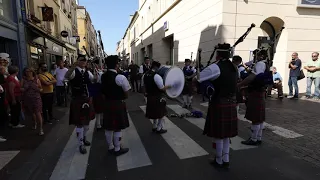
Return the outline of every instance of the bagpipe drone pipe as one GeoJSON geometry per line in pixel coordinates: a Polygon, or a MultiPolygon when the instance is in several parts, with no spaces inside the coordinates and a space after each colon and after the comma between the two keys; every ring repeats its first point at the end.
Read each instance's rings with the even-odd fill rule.
{"type": "MultiPolygon", "coordinates": [[[[200,83],[200,91],[202,95],[210,99],[214,95],[215,89],[211,81],[209,80],[207,80],[200,83]]],[[[252,23],[250,27],[247,30],[235,43],[229,50],[230,54],[230,58],[232,58],[235,47],[240,43],[243,42],[246,37],[255,26],[256,25],[252,23]]],[[[214,49],[211,55],[206,67],[204,69],[208,67],[212,64],[216,63],[219,61],[215,61],[211,63],[211,61],[213,58],[220,44],[218,44],[214,49]]],[[[199,68],[201,65],[201,54],[202,50],[200,47],[198,51],[199,55],[199,58],[197,68],[198,66],[197,73],[197,78],[199,81],[200,77],[200,68],[199,68]]]]}

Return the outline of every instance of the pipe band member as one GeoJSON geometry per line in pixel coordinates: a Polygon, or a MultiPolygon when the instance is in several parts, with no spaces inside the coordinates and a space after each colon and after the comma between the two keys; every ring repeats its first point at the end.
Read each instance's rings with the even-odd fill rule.
{"type": "MultiPolygon", "coordinates": [[[[139,74],[141,78],[141,81],[143,76],[143,75],[151,69],[150,63],[150,59],[147,57],[145,57],[144,63],[140,66],[139,70],[139,74]]],[[[144,91],[145,89],[143,88],[143,84],[141,83],[140,91],[144,91]]],[[[147,96],[145,92],[142,93],[144,93],[144,98],[146,103],[147,97],[147,96]]]]}
{"type": "Polygon", "coordinates": [[[72,99],[70,103],[70,107],[69,124],[71,125],[75,125],[79,144],[79,150],[82,155],[87,153],[85,146],[89,146],[92,144],[87,140],[86,135],[89,129],[89,125],[90,121],[94,119],[94,112],[91,101],[89,95],[88,86],[93,82],[94,78],[93,74],[85,68],[87,65],[87,60],[85,56],[80,54],[77,59],[77,62],[66,72],[65,78],[68,80],[71,87],[72,99]]]}
{"type": "Polygon", "coordinates": [[[121,146],[121,140],[122,136],[121,131],[129,126],[129,121],[125,101],[128,97],[128,93],[131,88],[130,84],[125,76],[117,73],[117,69],[119,68],[119,60],[120,62],[119,56],[113,55],[106,58],[107,70],[101,77],[101,81],[102,93],[104,96],[105,105],[103,113],[103,122],[102,126],[105,130],[105,134],[109,149],[108,148],[109,153],[113,154],[117,156],[127,153],[130,150],[121,146]]]}
{"type": "Polygon", "coordinates": [[[211,97],[209,104],[205,126],[203,132],[203,134],[208,136],[214,138],[216,155],[214,159],[212,159],[212,163],[215,167],[222,168],[229,168],[229,152],[230,138],[234,137],[238,135],[238,119],[236,105],[237,107],[236,99],[238,72],[237,67],[229,60],[230,54],[230,44],[218,44],[217,50],[216,63],[212,64],[200,72],[198,81],[201,83],[208,80],[212,83],[215,89],[215,93],[211,97]]]}
{"type": "Polygon", "coordinates": [[[196,72],[197,72],[195,68],[194,67],[189,64],[191,64],[191,60],[189,59],[185,59],[185,67],[183,68],[183,72],[185,76],[185,85],[182,93],[183,97],[183,99],[184,103],[183,108],[187,108],[191,109],[192,108],[191,105],[193,96],[193,88],[192,79],[196,76],[196,72]]]}
{"type": "Polygon", "coordinates": [[[244,86],[248,85],[248,94],[247,107],[246,111],[245,118],[252,122],[251,131],[252,131],[251,136],[248,140],[242,142],[242,144],[249,145],[261,145],[262,141],[263,122],[265,121],[265,100],[266,86],[264,78],[264,74],[271,69],[267,67],[267,60],[266,62],[267,54],[267,50],[259,50],[256,55],[256,61],[257,61],[253,67],[251,72],[249,76],[242,81],[243,82],[238,83],[238,87],[244,86]]]}
{"type": "Polygon", "coordinates": [[[164,121],[163,117],[167,115],[166,102],[166,101],[163,96],[164,91],[172,87],[170,86],[164,86],[163,80],[162,78],[157,72],[161,65],[158,61],[153,61],[151,66],[151,70],[146,73],[143,77],[142,82],[145,86],[145,88],[147,95],[146,116],[148,119],[152,119],[153,120],[153,124],[152,131],[158,133],[158,134],[162,134],[167,132],[168,131],[164,129],[164,121]]]}

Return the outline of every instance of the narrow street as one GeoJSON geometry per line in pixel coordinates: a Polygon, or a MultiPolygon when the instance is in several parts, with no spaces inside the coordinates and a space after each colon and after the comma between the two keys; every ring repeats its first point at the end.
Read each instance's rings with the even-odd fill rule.
{"type": "MultiPolygon", "coordinates": [[[[243,110],[240,110],[239,135],[231,140],[231,168],[227,171],[221,171],[216,169],[207,162],[212,152],[211,140],[202,134],[202,130],[205,120],[204,118],[192,118],[168,117],[165,125],[169,132],[161,135],[151,133],[151,122],[143,116],[145,105],[142,94],[132,93],[127,101],[128,113],[130,120],[130,127],[123,132],[123,145],[131,149],[128,154],[117,157],[108,154],[104,131],[97,131],[94,127],[95,121],[91,122],[89,137],[92,142],[92,146],[88,148],[88,155],[79,155],[74,128],[68,126],[68,114],[67,112],[46,136],[41,144],[34,150],[29,149],[21,152],[10,162],[11,166],[6,168],[7,172],[1,170],[1,174],[8,173],[0,179],[21,180],[29,179],[40,180],[48,179],[52,180],[75,179],[98,180],[102,179],[115,180],[129,179],[138,180],[185,179],[189,180],[200,179],[204,180],[215,179],[245,180],[263,179],[268,180],[272,179],[287,180],[291,179],[302,180],[316,180],[320,178],[319,154],[317,143],[319,139],[311,139],[319,134],[314,126],[319,124],[310,121],[317,121],[309,118],[309,129],[302,127],[299,121],[305,126],[302,114],[290,114],[295,102],[284,99],[282,102],[274,99],[268,100],[268,113],[263,145],[259,147],[242,146],[240,142],[249,136],[249,124],[243,117],[243,110]],[[16,161],[16,166],[11,162],[16,161]],[[16,167],[19,161],[20,166],[16,167]]],[[[178,101],[168,100],[167,105],[169,114],[179,114],[187,112],[178,101]]],[[[318,113],[315,108],[317,103],[300,100],[300,105],[305,105],[309,110],[303,111],[314,117],[318,113]]],[[[194,97],[194,108],[205,112],[207,104],[194,97]]]]}

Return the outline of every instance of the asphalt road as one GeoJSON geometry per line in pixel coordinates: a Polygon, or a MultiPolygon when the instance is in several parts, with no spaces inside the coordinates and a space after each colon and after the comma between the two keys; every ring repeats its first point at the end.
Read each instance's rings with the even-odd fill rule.
{"type": "MultiPolygon", "coordinates": [[[[304,137],[298,129],[292,129],[285,127],[271,131],[266,130],[266,138],[262,146],[253,148],[241,145],[240,141],[248,137],[248,123],[243,119],[239,124],[239,136],[232,138],[230,162],[231,166],[229,171],[217,170],[208,163],[208,159],[212,153],[211,144],[212,140],[202,135],[203,124],[205,120],[201,118],[188,118],[168,117],[165,125],[169,132],[162,135],[151,134],[151,122],[144,117],[144,104],[143,97],[139,94],[133,94],[127,102],[128,114],[131,120],[130,127],[123,131],[123,145],[130,148],[130,152],[117,158],[107,153],[107,145],[103,131],[97,131],[93,128],[95,121],[91,122],[88,138],[93,140],[88,155],[79,155],[74,130],[67,125],[68,113],[62,118],[61,126],[54,127],[43,141],[20,167],[7,179],[14,180],[76,180],[80,179],[91,180],[123,180],[127,179],[134,180],[174,180],[178,179],[193,180],[197,179],[206,180],[216,179],[241,180],[268,180],[272,179],[281,180],[320,180],[320,167],[312,163],[295,156],[272,143],[273,139],[283,139],[284,143],[290,140],[304,137]]],[[[186,112],[177,101],[167,100],[169,114],[186,112]]],[[[195,108],[205,112],[206,106],[200,102],[195,101],[195,108]]],[[[269,130],[277,126],[270,123],[269,130]]]]}

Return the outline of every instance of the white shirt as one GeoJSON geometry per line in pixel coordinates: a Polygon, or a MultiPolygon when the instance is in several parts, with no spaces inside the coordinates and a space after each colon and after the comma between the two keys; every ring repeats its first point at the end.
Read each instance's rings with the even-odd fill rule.
{"type": "Polygon", "coordinates": [[[56,86],[64,86],[64,83],[63,82],[65,78],[64,78],[66,73],[68,70],[67,68],[63,68],[61,69],[60,67],[55,70],[56,74],[56,79],[57,81],[56,86]]]}
{"type": "Polygon", "coordinates": [[[241,73],[241,72],[245,70],[245,67],[241,66],[238,66],[238,72],[239,78],[241,73]]]}
{"type": "MultiPolygon", "coordinates": [[[[123,91],[126,92],[130,90],[131,88],[131,87],[127,79],[124,75],[118,74],[115,79],[115,81],[117,85],[122,87],[123,91]]],[[[114,69],[110,69],[108,70],[116,73],[118,72],[114,69]]]]}
{"type": "Polygon", "coordinates": [[[218,65],[214,63],[212,64],[204,69],[204,70],[200,72],[200,79],[198,80],[200,83],[207,80],[213,80],[217,79],[220,75],[220,69],[218,65]]]}
{"type": "Polygon", "coordinates": [[[266,65],[264,61],[260,61],[256,63],[254,67],[252,72],[256,75],[261,74],[259,73],[264,73],[266,69],[266,65]]]}
{"type": "MultiPolygon", "coordinates": [[[[191,69],[193,72],[194,73],[196,73],[198,71],[194,68],[196,67],[191,67],[191,69]]],[[[189,66],[185,67],[188,68],[191,66],[189,66]]]]}
{"type": "MultiPolygon", "coordinates": [[[[94,77],[92,73],[89,71],[88,70],[89,78],[92,82],[93,81],[94,77]]],[[[69,78],[69,80],[72,80],[75,76],[75,71],[73,71],[69,78]]],[[[81,73],[82,70],[85,71],[85,67],[84,69],[79,68],[81,67],[76,67],[81,73]]]]}
{"type": "MultiPolygon", "coordinates": [[[[164,87],[163,79],[159,74],[155,74],[154,79],[155,84],[156,84],[159,89],[163,89],[164,87]]],[[[141,82],[141,86],[144,86],[144,76],[143,74],[141,82]]]]}
{"type": "MultiPolygon", "coordinates": [[[[142,74],[144,73],[143,69],[143,65],[141,65],[139,69],[139,73],[142,74]]],[[[147,66],[148,67],[149,66],[150,69],[150,65],[147,66]]]]}

